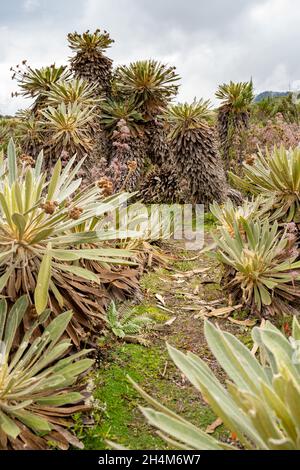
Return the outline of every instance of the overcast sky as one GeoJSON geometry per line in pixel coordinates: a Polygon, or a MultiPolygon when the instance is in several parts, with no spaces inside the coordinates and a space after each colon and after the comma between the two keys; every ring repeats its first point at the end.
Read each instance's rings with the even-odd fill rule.
{"type": "Polygon", "coordinates": [[[116,42],[108,52],[117,64],[139,59],[153,58],[176,65],[182,78],[179,100],[192,100],[195,96],[213,99],[218,84],[231,80],[242,81],[253,78],[256,91],[271,90],[285,90],[293,87],[293,83],[300,80],[299,46],[300,42],[300,3],[296,0],[21,0],[1,0],[0,8],[0,113],[13,113],[16,109],[28,105],[23,99],[10,98],[10,93],[15,90],[15,83],[11,81],[9,68],[26,58],[31,66],[38,67],[55,62],[59,65],[64,63],[70,54],[66,41],[66,33],[76,30],[81,32],[87,29],[107,29],[116,42]]]}

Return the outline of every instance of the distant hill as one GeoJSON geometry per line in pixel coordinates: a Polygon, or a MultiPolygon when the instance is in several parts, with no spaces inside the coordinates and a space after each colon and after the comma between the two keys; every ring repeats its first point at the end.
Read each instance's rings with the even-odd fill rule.
{"type": "Polygon", "coordinates": [[[275,97],[279,97],[288,96],[289,94],[289,92],[284,92],[268,91],[264,91],[256,96],[254,100],[254,102],[259,102],[269,97],[273,98],[275,97]]]}

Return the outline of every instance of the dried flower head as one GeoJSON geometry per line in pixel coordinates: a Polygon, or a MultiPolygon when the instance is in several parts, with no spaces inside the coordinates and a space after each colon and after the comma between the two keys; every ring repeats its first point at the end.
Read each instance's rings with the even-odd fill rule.
{"type": "Polygon", "coordinates": [[[78,220],[82,214],[83,213],[83,209],[80,207],[72,207],[68,212],[69,217],[74,220],[78,220]]]}
{"type": "Polygon", "coordinates": [[[58,204],[56,201],[47,201],[41,205],[41,207],[44,211],[47,214],[52,215],[55,211],[58,204]]]}
{"type": "Polygon", "coordinates": [[[128,168],[130,172],[134,172],[137,168],[137,162],[134,160],[129,160],[127,163],[128,168]]]}
{"type": "Polygon", "coordinates": [[[105,177],[101,177],[97,182],[97,186],[101,189],[107,185],[107,184],[111,182],[111,180],[107,177],[103,176],[105,177]]]}
{"type": "Polygon", "coordinates": [[[23,163],[27,166],[33,166],[35,164],[35,160],[29,155],[25,154],[22,154],[20,157],[20,161],[23,163]]]}
{"type": "Polygon", "coordinates": [[[103,196],[106,197],[112,195],[114,189],[112,181],[107,177],[103,177],[96,183],[99,188],[100,189],[103,196]]]}
{"type": "Polygon", "coordinates": [[[247,156],[245,160],[245,163],[251,166],[254,165],[256,158],[257,157],[253,154],[252,154],[248,156],[247,156]]]}

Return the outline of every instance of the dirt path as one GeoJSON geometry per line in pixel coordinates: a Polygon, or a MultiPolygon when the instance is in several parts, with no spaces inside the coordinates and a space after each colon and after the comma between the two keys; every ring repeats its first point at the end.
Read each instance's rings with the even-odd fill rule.
{"type": "MultiPolygon", "coordinates": [[[[146,423],[137,406],[146,405],[126,379],[127,373],[151,395],[195,424],[205,429],[215,421],[216,417],[200,396],[175,367],[168,357],[166,350],[166,341],[179,349],[192,351],[204,359],[222,380],[222,373],[208,349],[203,333],[204,318],[213,310],[227,305],[220,287],[221,270],[217,261],[206,254],[196,257],[197,253],[184,251],[178,243],[164,246],[164,250],[172,255],[173,260],[167,268],[159,267],[152,272],[144,275],[141,283],[144,296],[143,302],[134,307],[137,315],[148,314],[155,322],[157,326],[146,335],[151,344],[148,348],[138,344],[115,342],[107,352],[104,344],[103,359],[94,378],[96,386],[94,397],[98,408],[93,417],[94,423],[87,427],[82,425],[81,418],[77,419],[77,433],[83,440],[87,449],[105,449],[105,439],[113,440],[131,449],[163,449],[168,447],[146,423]]],[[[217,321],[222,328],[232,332],[251,347],[251,329],[247,325],[231,323],[237,321],[243,322],[243,313],[230,314],[231,321],[220,317],[211,317],[211,321],[217,321]]],[[[227,433],[221,425],[214,432],[223,439],[228,439],[227,433]]]]}

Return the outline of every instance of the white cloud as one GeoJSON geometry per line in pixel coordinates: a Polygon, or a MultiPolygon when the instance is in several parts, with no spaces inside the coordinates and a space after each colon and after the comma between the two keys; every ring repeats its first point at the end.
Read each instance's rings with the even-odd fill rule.
{"type": "Polygon", "coordinates": [[[1,51],[0,72],[0,114],[11,114],[20,108],[28,106],[28,100],[21,97],[15,97],[11,98],[11,93],[17,90],[17,83],[11,79],[12,75],[10,68],[15,66],[20,63],[23,59],[27,59],[29,64],[38,68],[43,66],[52,64],[54,62],[60,65],[66,63],[68,55],[68,49],[65,43],[65,34],[58,29],[52,29],[53,36],[50,41],[42,26],[36,27],[31,34],[32,28],[30,26],[21,28],[17,28],[0,27],[0,43],[5,45],[5,49],[1,51]]]}
{"type": "Polygon", "coordinates": [[[35,11],[40,5],[40,4],[39,0],[25,0],[23,6],[23,7],[25,11],[30,12],[35,11]]]}
{"type": "Polygon", "coordinates": [[[26,58],[31,65],[36,67],[52,63],[65,63],[70,53],[65,38],[69,31],[99,28],[107,29],[116,41],[108,53],[114,60],[116,64],[149,57],[176,65],[182,78],[179,100],[192,100],[195,96],[213,99],[218,84],[232,80],[247,80],[252,76],[257,90],[271,89],[286,90],[292,82],[300,79],[300,63],[298,59],[297,47],[300,41],[300,3],[296,0],[225,0],[212,0],[208,2],[173,0],[79,0],[49,1],[41,0],[12,0],[3,7],[5,11],[0,20],[0,41],[2,45],[0,52],[0,112],[12,112],[22,103],[10,99],[10,93],[16,85],[10,81],[9,67],[26,58]],[[38,13],[26,14],[17,9],[17,3],[21,3],[24,9],[38,9],[38,13]]]}

